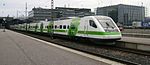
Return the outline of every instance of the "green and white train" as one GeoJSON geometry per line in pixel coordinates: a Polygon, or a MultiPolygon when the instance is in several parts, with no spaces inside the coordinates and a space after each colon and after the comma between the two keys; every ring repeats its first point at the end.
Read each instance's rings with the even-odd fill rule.
{"type": "Polygon", "coordinates": [[[11,28],[19,30],[32,31],[32,32],[47,33],[52,34],[52,33],[54,34],[72,37],[81,38],[87,38],[95,40],[103,40],[107,41],[108,40],[115,41],[121,39],[122,36],[120,31],[116,24],[115,23],[110,17],[104,16],[87,16],[80,18],[78,17],[62,20],[55,21],[51,22],[52,21],[45,22],[43,21],[39,23],[22,24],[16,25],[11,25],[11,28]]]}

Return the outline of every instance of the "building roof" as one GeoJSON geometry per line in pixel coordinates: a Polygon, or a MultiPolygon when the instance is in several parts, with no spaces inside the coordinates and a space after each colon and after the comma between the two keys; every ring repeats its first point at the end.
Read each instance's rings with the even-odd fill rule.
{"type": "Polygon", "coordinates": [[[144,6],[139,6],[133,5],[121,4],[116,4],[118,5],[113,5],[101,7],[96,7],[99,8],[107,8],[114,7],[123,6],[136,7],[141,7],[139,8],[143,7],[144,9],[144,6]]]}

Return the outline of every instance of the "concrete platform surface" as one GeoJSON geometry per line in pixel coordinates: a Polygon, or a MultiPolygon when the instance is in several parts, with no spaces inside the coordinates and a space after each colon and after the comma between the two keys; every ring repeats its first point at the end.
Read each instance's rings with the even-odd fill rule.
{"type": "Polygon", "coordinates": [[[2,32],[2,29],[0,29],[0,65],[109,65],[106,63],[102,62],[82,56],[78,54],[73,53],[59,48],[45,44],[42,42],[40,42],[36,40],[31,39],[22,35],[19,33],[14,32],[9,30],[6,30],[6,32],[2,32]]]}

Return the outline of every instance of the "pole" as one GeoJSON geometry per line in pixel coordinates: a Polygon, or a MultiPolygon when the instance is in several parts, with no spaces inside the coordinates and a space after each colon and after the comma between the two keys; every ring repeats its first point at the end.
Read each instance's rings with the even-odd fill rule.
{"type": "Polygon", "coordinates": [[[51,0],[51,18],[52,24],[51,28],[52,30],[50,34],[50,35],[53,40],[54,28],[53,30],[54,26],[54,23],[53,16],[54,18],[53,14],[54,4],[54,0],[51,0]]]}
{"type": "Polygon", "coordinates": [[[18,9],[17,11],[17,19],[18,17],[18,9]]]}
{"type": "Polygon", "coordinates": [[[26,4],[25,11],[25,15],[26,17],[25,18],[27,19],[27,1],[26,4]]]}
{"type": "Polygon", "coordinates": [[[26,3],[25,7],[26,5],[25,10],[25,20],[26,32],[27,30],[27,1],[26,3]]]}
{"type": "Polygon", "coordinates": [[[3,32],[5,32],[5,31],[6,21],[5,23],[6,19],[4,17],[3,19],[3,25],[4,29],[3,32]]]}

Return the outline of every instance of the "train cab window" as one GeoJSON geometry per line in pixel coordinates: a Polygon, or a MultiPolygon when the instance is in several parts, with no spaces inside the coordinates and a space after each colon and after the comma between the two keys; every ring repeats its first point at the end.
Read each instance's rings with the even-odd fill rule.
{"type": "Polygon", "coordinates": [[[90,27],[91,26],[95,28],[97,28],[97,27],[94,21],[93,20],[89,20],[90,27]]]}
{"type": "Polygon", "coordinates": [[[63,25],[63,29],[66,29],[66,25],[63,25]]]}
{"type": "Polygon", "coordinates": [[[62,29],[62,25],[60,25],[60,29],[62,29]]]}

